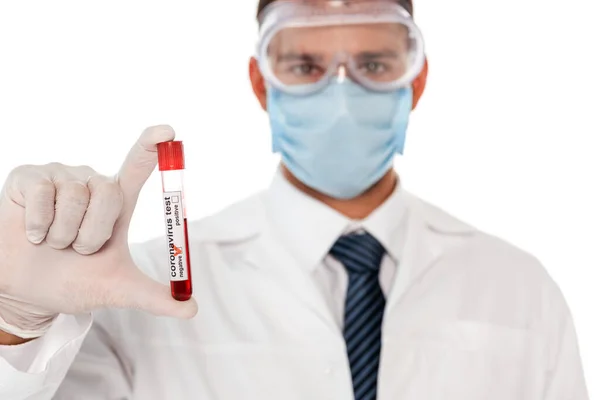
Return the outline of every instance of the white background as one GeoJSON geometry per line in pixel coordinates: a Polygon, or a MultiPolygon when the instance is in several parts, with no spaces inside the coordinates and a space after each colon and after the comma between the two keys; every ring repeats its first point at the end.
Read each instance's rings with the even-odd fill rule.
{"type": "MultiPolygon", "coordinates": [[[[600,52],[598,48],[600,3],[588,0],[523,0],[515,2],[416,0],[416,19],[424,31],[430,63],[430,77],[425,95],[411,122],[405,158],[397,166],[408,189],[473,224],[514,243],[539,257],[563,290],[575,317],[591,398],[600,398],[600,209],[598,139],[600,132],[600,52]]],[[[253,96],[246,74],[255,39],[255,0],[170,1],[0,1],[0,178],[19,164],[58,161],[68,164],[89,164],[101,173],[114,174],[130,146],[146,126],[170,123],[186,145],[189,216],[194,219],[210,214],[268,185],[278,159],[270,153],[269,123],[253,96]]],[[[145,187],[133,223],[131,238],[136,241],[162,234],[160,176],[156,172],[145,187]]]]}

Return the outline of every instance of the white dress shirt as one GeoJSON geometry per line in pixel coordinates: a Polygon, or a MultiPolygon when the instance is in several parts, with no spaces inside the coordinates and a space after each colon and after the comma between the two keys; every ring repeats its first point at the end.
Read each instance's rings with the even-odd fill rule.
{"type": "Polygon", "coordinates": [[[278,171],[272,183],[268,196],[270,205],[268,209],[269,221],[278,233],[282,243],[311,275],[331,310],[341,329],[343,329],[344,308],[348,281],[348,275],[344,265],[327,253],[341,235],[363,231],[369,232],[384,246],[386,253],[382,261],[380,275],[380,284],[385,297],[391,289],[402,250],[402,243],[406,228],[406,215],[402,189],[399,180],[393,192],[381,206],[362,221],[352,220],[302,192],[285,179],[282,173],[278,171]]]}

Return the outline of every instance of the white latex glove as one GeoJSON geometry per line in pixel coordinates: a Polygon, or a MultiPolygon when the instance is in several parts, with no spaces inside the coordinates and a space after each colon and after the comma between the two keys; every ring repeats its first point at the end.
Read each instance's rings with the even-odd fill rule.
{"type": "Polygon", "coordinates": [[[179,302],[172,298],[169,287],[150,279],[135,266],[129,252],[128,239],[129,224],[141,189],[157,164],[156,143],[174,140],[175,132],[168,125],[146,129],[131,150],[116,177],[101,176],[89,167],[70,167],[59,164],[40,166],[22,166],[15,169],[7,179],[0,200],[0,330],[27,339],[42,336],[59,313],[74,314],[88,312],[98,308],[123,308],[138,309],[160,316],[191,318],[197,313],[196,301],[179,302]]]}

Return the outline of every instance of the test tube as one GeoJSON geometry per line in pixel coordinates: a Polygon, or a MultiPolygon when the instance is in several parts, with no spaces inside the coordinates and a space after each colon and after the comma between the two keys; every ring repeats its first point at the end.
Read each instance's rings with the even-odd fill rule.
{"type": "Polygon", "coordinates": [[[162,179],[163,203],[165,226],[166,230],[168,267],[172,297],[179,301],[188,301],[192,295],[192,283],[186,211],[184,191],[184,177],[185,161],[182,141],[170,141],[157,144],[159,167],[162,179]]]}

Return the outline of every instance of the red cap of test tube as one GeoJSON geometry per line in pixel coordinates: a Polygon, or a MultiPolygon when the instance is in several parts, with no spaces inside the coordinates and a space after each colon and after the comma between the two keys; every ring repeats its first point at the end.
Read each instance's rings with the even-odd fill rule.
{"type": "Polygon", "coordinates": [[[180,141],[170,141],[157,144],[158,156],[159,171],[180,170],[185,169],[185,161],[183,147],[183,143],[180,141]]]}

